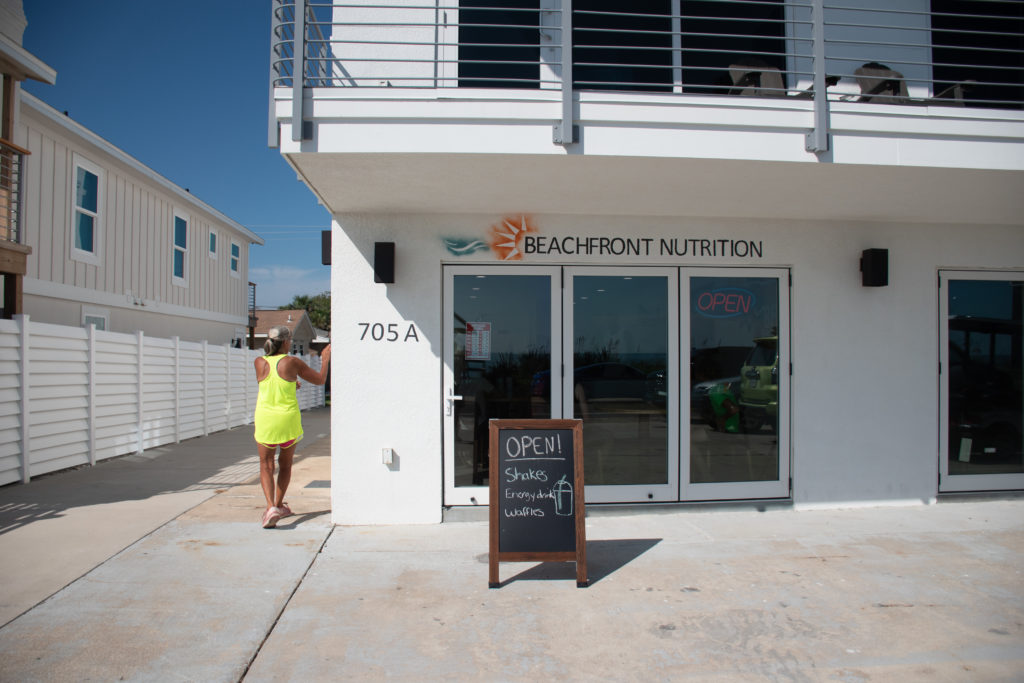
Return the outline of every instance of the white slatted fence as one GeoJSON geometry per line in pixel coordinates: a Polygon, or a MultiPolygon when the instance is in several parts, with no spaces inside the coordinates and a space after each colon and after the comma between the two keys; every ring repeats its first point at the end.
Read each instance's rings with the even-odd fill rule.
{"type": "MultiPolygon", "coordinates": [[[[251,423],[258,391],[252,361],[263,352],[146,336],[141,331],[133,335],[32,322],[28,316],[17,316],[15,320],[0,320],[0,485],[18,481],[27,482],[34,476],[115,457],[251,423]]],[[[325,405],[324,388],[302,381],[298,396],[301,410],[325,405]]],[[[302,357],[313,369],[320,369],[319,356],[302,357]]]]}

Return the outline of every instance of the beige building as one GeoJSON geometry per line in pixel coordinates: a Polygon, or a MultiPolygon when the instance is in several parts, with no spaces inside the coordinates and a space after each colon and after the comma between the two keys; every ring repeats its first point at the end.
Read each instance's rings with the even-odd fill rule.
{"type": "Polygon", "coordinates": [[[297,355],[308,355],[313,349],[312,343],[318,337],[306,311],[302,309],[294,309],[292,310],[260,310],[256,311],[257,322],[254,336],[256,349],[262,349],[270,329],[275,326],[282,325],[286,326],[292,331],[292,344],[290,352],[297,355]]]}
{"type": "Polygon", "coordinates": [[[31,152],[32,163],[25,169],[23,183],[24,242],[30,249],[24,281],[24,309],[34,321],[73,326],[95,325],[99,329],[123,332],[143,331],[147,335],[242,345],[248,334],[248,262],[250,245],[264,243],[260,237],[34,96],[20,93],[21,108],[15,142],[31,152]]]}

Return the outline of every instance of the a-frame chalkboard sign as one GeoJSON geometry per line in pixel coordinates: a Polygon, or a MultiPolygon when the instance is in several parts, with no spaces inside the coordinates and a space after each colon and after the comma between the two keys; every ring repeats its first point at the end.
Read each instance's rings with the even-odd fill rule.
{"type": "Polygon", "coordinates": [[[499,562],[576,561],[577,587],[588,586],[586,556],[582,420],[525,420],[491,420],[489,424],[490,504],[489,587],[499,588],[499,562]]]}

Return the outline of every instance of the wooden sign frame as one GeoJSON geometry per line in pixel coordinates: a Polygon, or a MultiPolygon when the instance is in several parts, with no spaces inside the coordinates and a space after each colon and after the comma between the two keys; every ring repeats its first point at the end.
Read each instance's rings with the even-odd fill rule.
{"type": "Polygon", "coordinates": [[[490,526],[489,553],[489,588],[500,588],[499,571],[499,562],[509,562],[575,561],[576,565],[576,580],[578,588],[589,586],[586,559],[585,517],[582,421],[577,419],[533,419],[505,420],[491,419],[489,423],[489,475],[490,495],[489,512],[490,526]],[[500,546],[500,529],[502,506],[499,481],[502,471],[499,449],[499,437],[501,432],[509,430],[529,430],[533,431],[568,430],[572,432],[573,450],[572,456],[573,470],[573,502],[575,549],[566,551],[503,551],[500,546]]]}

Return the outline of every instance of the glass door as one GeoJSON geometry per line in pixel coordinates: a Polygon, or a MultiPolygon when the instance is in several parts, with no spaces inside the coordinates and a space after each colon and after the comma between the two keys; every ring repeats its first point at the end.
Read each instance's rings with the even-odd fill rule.
{"type": "Polygon", "coordinates": [[[1024,485],[1024,358],[1024,273],[972,272],[940,272],[940,492],[1022,489],[1024,485]]]}
{"type": "Polygon", "coordinates": [[[443,373],[445,505],[486,505],[488,501],[488,419],[549,418],[561,416],[560,367],[555,351],[560,347],[561,309],[559,269],[523,266],[451,266],[444,269],[444,313],[445,329],[443,373]]]}
{"type": "Polygon", "coordinates": [[[673,501],[678,500],[678,428],[674,416],[677,411],[677,353],[678,339],[677,268],[612,268],[580,267],[565,269],[564,300],[564,347],[563,410],[566,417],[583,419],[584,471],[588,502],[628,502],[673,501]]]}
{"type": "Polygon", "coordinates": [[[713,500],[788,497],[789,493],[789,318],[788,271],[763,269],[684,269],[680,285],[680,300],[683,305],[683,387],[681,421],[689,426],[688,439],[684,439],[681,460],[683,500],[713,500]]]}

